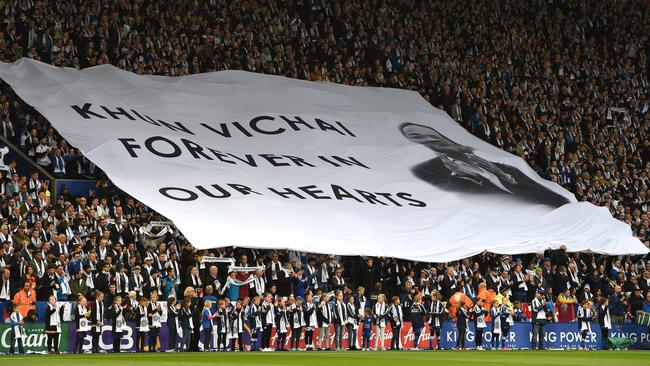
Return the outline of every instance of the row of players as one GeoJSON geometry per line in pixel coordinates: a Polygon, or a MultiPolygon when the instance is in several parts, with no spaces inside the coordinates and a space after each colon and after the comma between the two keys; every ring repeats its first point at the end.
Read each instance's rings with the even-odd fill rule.
{"type": "MultiPolygon", "coordinates": [[[[260,297],[232,302],[226,298],[217,301],[215,312],[212,300],[204,300],[202,308],[197,305],[197,297],[185,297],[181,302],[171,297],[167,303],[168,351],[190,351],[197,347],[202,333],[204,351],[273,351],[270,345],[273,326],[277,334],[276,351],[284,351],[288,333],[290,336],[290,350],[297,350],[304,331],[305,350],[330,350],[330,333],[333,325],[335,350],[343,350],[344,331],[349,333],[349,349],[370,350],[373,325],[376,333],[373,350],[384,349],[386,329],[389,324],[393,335],[399,335],[405,318],[399,297],[393,297],[389,305],[384,295],[379,295],[373,307],[366,307],[366,302],[352,296],[345,299],[342,292],[322,294],[317,298],[308,293],[304,299],[291,297],[274,299],[269,292],[260,297]],[[250,347],[246,350],[243,335],[246,320],[251,330],[250,347]],[[320,328],[315,345],[313,331],[320,328]],[[360,326],[362,335],[361,344],[357,340],[360,326]],[[215,337],[217,345],[212,344],[215,337]]],[[[91,334],[93,352],[100,352],[99,339],[105,321],[110,318],[114,352],[120,352],[122,338],[127,329],[127,318],[136,321],[136,351],[143,352],[147,343],[149,352],[156,352],[164,312],[158,301],[158,294],[153,292],[150,298],[130,299],[125,301],[118,295],[113,300],[113,304],[105,308],[103,293],[97,292],[95,301],[89,310],[87,299],[79,297],[72,313],[76,333],[73,352],[82,354],[84,339],[91,334]]],[[[482,300],[468,308],[462,300],[454,309],[458,333],[457,348],[465,349],[465,335],[469,321],[474,321],[476,332],[476,349],[483,350],[482,335],[490,315],[493,332],[491,348],[505,348],[505,338],[500,335],[508,334],[514,312],[507,297],[495,298],[489,311],[482,300]]],[[[414,344],[416,350],[426,322],[430,328],[429,349],[439,349],[439,336],[444,320],[451,317],[450,309],[436,292],[426,307],[419,296],[415,297],[409,315],[415,337],[414,344]]],[[[59,338],[64,309],[51,295],[46,310],[47,349],[49,353],[59,353],[59,338]]],[[[544,325],[549,317],[544,294],[541,290],[532,303],[534,328],[532,349],[543,348],[544,325]]],[[[10,352],[14,354],[14,343],[18,344],[19,351],[23,353],[23,340],[25,333],[22,327],[23,320],[16,306],[10,317],[13,340],[10,352]]],[[[595,316],[590,302],[585,301],[578,311],[579,327],[582,335],[581,348],[590,329],[589,323],[595,316]]],[[[402,349],[400,336],[392,336],[390,350],[402,349]]]]}

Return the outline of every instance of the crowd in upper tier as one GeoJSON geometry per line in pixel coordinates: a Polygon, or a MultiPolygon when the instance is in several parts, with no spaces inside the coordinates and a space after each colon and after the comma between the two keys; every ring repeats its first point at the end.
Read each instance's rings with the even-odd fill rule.
{"type": "MultiPolygon", "coordinates": [[[[648,80],[649,74],[647,21],[650,17],[647,1],[513,1],[320,0],[268,1],[187,0],[161,1],[133,0],[58,1],[4,0],[0,2],[0,59],[8,63],[25,56],[56,65],[80,68],[109,63],[135,73],[175,76],[229,69],[235,69],[351,85],[413,89],[475,135],[526,160],[543,177],[561,184],[580,200],[609,208],[616,218],[629,224],[636,236],[649,246],[647,201],[650,165],[648,80]]],[[[486,253],[450,263],[420,263],[384,258],[338,257],[295,252],[233,248],[198,251],[173,229],[161,234],[148,223],[165,219],[112,185],[103,173],[60,136],[42,116],[19,99],[5,83],[0,84],[0,133],[56,177],[96,177],[99,183],[92,197],[71,196],[66,190],[56,195],[38,175],[20,176],[13,161],[1,178],[0,267],[4,267],[0,290],[0,301],[18,300],[26,317],[33,308],[32,300],[47,300],[52,293],[60,300],[75,300],[81,295],[93,300],[95,291],[104,292],[107,305],[117,294],[147,297],[155,291],[164,301],[173,295],[179,300],[190,286],[203,299],[209,290],[234,301],[255,295],[249,277],[258,276],[262,289],[280,297],[334,290],[356,295],[360,285],[371,302],[381,293],[399,298],[407,311],[416,294],[425,299],[437,290],[446,301],[459,290],[474,300],[483,291],[509,289],[513,301],[530,302],[540,288],[559,304],[595,297],[608,298],[612,316],[617,322],[634,316],[643,307],[650,283],[650,260],[637,256],[613,257],[557,251],[511,257],[486,253]],[[226,265],[200,265],[201,256],[233,257],[241,266],[264,265],[265,271],[228,274],[226,265]],[[249,283],[240,286],[227,278],[249,283]]]]}

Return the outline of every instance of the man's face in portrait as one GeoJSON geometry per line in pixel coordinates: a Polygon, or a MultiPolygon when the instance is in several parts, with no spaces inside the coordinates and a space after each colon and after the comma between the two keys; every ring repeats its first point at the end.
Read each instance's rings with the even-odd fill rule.
{"type": "Polygon", "coordinates": [[[424,145],[437,152],[444,153],[470,153],[472,152],[471,148],[458,144],[450,140],[432,128],[418,124],[406,123],[401,125],[401,130],[405,137],[412,142],[424,145]]]}

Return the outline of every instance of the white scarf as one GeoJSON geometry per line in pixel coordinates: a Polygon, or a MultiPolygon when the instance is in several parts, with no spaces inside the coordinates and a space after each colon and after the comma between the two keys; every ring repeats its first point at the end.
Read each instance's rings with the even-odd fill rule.
{"type": "Polygon", "coordinates": [[[61,332],[60,325],[61,322],[60,317],[56,305],[48,304],[48,307],[53,311],[50,317],[49,324],[49,326],[56,326],[57,330],[57,332],[61,332]]]}

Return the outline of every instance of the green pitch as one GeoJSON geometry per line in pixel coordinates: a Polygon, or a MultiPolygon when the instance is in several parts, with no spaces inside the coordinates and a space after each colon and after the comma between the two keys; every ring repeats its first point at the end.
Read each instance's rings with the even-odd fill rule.
{"type": "Polygon", "coordinates": [[[402,352],[317,352],[229,353],[172,353],[140,354],[60,355],[0,356],[0,365],[25,366],[55,365],[62,366],[84,365],[137,366],[218,365],[240,365],[273,366],[285,365],[308,366],[316,365],[331,366],[364,365],[378,366],[382,365],[399,366],[425,365],[431,362],[457,366],[464,365],[481,365],[518,366],[531,365],[540,366],[552,365],[575,366],[583,365],[634,366],[650,365],[650,352],[644,351],[545,351],[541,352],[521,351],[440,351],[436,352],[424,351],[402,352]]]}

